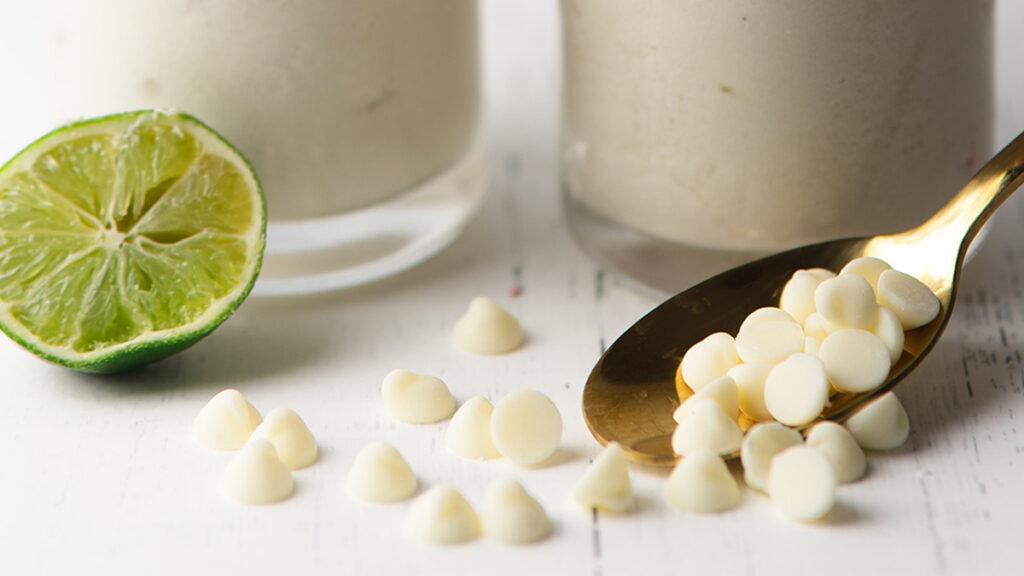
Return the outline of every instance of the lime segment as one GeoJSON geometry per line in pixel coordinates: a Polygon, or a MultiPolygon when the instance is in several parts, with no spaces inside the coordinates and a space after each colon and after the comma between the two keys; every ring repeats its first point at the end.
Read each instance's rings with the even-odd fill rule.
{"type": "Polygon", "coordinates": [[[250,291],[260,266],[265,236],[265,204],[257,178],[244,158],[212,130],[188,115],[136,112],[72,124],[40,139],[0,169],[0,329],[36,354],[70,367],[93,371],[121,370],[166,356],[192,344],[224,321],[250,291]]]}

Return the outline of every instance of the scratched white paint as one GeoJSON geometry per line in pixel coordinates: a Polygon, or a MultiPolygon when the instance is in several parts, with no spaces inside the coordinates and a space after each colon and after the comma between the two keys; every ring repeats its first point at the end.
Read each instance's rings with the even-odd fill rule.
{"type": "MultiPolygon", "coordinates": [[[[493,0],[486,3],[487,69],[496,152],[494,188],[481,217],[458,243],[429,264],[395,279],[345,294],[286,301],[252,300],[208,340],[183,354],[138,373],[106,378],[75,375],[37,361],[8,342],[0,348],[0,574],[409,574],[413,573],[500,574],[1020,574],[1024,556],[1019,538],[1024,494],[1024,204],[1020,197],[1003,210],[981,255],[970,266],[954,321],[935,354],[900,391],[913,423],[913,435],[905,450],[873,458],[867,479],[839,490],[839,507],[828,526],[800,526],[780,519],[763,497],[747,492],[740,508],[721,516],[699,517],[669,512],[660,500],[662,477],[649,471],[635,471],[641,510],[630,517],[594,517],[567,504],[570,488],[596,451],[579,414],[581,385],[602,347],[654,304],[587,260],[570,241],[560,220],[556,170],[558,49],[555,3],[493,0]],[[362,444],[378,438],[392,442],[407,456],[425,484],[452,482],[477,504],[489,480],[506,474],[520,478],[553,515],[557,528],[554,537],[535,548],[507,549],[483,541],[455,549],[429,549],[413,544],[399,530],[407,505],[373,506],[351,503],[342,487],[348,464],[362,444]],[[443,452],[443,425],[417,427],[393,423],[381,416],[377,392],[382,375],[398,366],[440,375],[461,400],[480,393],[495,400],[508,391],[530,386],[546,391],[562,409],[566,429],[562,464],[538,470],[517,470],[505,464],[463,462],[443,452]],[[228,456],[199,449],[186,435],[193,415],[211,394],[230,385],[242,389],[263,412],[286,405],[300,412],[323,444],[321,462],[296,474],[297,494],[282,505],[260,508],[239,507],[219,497],[215,489],[228,456]],[[526,348],[508,357],[478,358],[462,355],[448,344],[448,331],[468,300],[487,293],[510,307],[530,333],[526,348]]],[[[1024,53],[1019,48],[1024,2],[1003,0],[999,5],[999,141],[1005,142],[1024,127],[1024,53]]]]}

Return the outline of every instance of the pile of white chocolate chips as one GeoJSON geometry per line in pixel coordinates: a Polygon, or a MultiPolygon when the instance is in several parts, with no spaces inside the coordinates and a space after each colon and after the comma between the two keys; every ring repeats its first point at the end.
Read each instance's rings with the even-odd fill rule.
{"type": "MultiPolygon", "coordinates": [[[[382,409],[389,418],[405,424],[426,425],[450,419],[445,435],[446,449],[458,457],[475,460],[502,458],[522,467],[541,465],[557,451],[562,435],[562,419],[554,403],[543,393],[523,389],[508,394],[495,405],[483,397],[473,397],[459,406],[443,380],[402,369],[390,371],[381,384],[382,409]]],[[[193,422],[193,436],[199,444],[214,450],[240,450],[222,474],[222,493],[243,504],[264,504],[285,500],[295,488],[291,471],[311,465],[317,458],[317,443],[301,418],[289,409],[276,409],[263,421],[258,411],[236,390],[224,390],[208,402],[193,422]]],[[[516,479],[498,479],[489,486],[479,514],[455,487],[441,483],[422,492],[409,507],[405,525],[408,535],[428,544],[445,545],[470,542],[482,535],[505,544],[525,544],[542,540],[552,532],[551,521],[543,508],[516,479]]],[[[356,456],[348,472],[347,487],[351,497],[363,503],[382,504],[401,502],[414,496],[421,487],[416,475],[398,449],[388,443],[376,442],[365,446],[356,456]]],[[[476,298],[453,329],[453,342],[458,348],[474,354],[493,355],[514,351],[525,338],[517,320],[495,303],[485,298],[476,298]]]]}
{"type": "MultiPolygon", "coordinates": [[[[816,422],[836,392],[869,392],[881,386],[903,351],[904,332],[931,322],[939,313],[940,303],[923,283],[874,258],[859,258],[837,274],[821,269],[797,271],[783,290],[779,308],[759,308],[744,321],[735,338],[725,333],[712,334],[685,352],[676,379],[686,398],[674,415],[678,425],[671,442],[681,459],[665,484],[665,498],[672,507],[699,514],[728,510],[740,502],[740,489],[723,458],[739,453],[749,487],[766,493],[788,517],[809,522],[822,517],[833,507],[836,485],[860,478],[867,468],[863,449],[884,450],[901,446],[910,431],[906,414],[893,393],[884,394],[841,424],[823,420],[811,426],[805,439],[797,429],[816,422]],[[737,421],[741,414],[754,423],[744,435],[737,421]]],[[[493,404],[483,396],[472,397],[459,406],[443,380],[401,369],[387,374],[380,388],[384,414],[401,423],[421,425],[449,420],[443,441],[448,452],[462,458],[481,461],[502,458],[525,468],[550,462],[561,441],[562,419],[554,403],[539,391],[518,389],[493,404]]],[[[236,390],[225,390],[212,398],[195,419],[192,434],[199,443],[214,450],[240,450],[224,471],[221,490],[230,498],[249,505],[283,501],[293,492],[292,472],[317,460],[317,443],[301,418],[289,409],[276,409],[265,418],[236,390]]],[[[487,488],[479,513],[455,487],[443,483],[424,490],[407,509],[405,531],[420,542],[438,545],[465,543],[483,535],[502,544],[527,544],[545,539],[553,529],[544,507],[515,479],[498,479],[487,488]]],[[[416,474],[396,447],[378,441],[362,448],[348,469],[347,490],[354,500],[376,504],[397,503],[411,498],[421,489],[416,474]]],[[[572,498],[581,508],[624,514],[635,507],[627,458],[620,447],[612,443],[597,457],[576,486],[572,498]]],[[[487,298],[476,298],[453,329],[456,347],[473,354],[496,355],[516,350],[524,339],[517,319],[487,298]]]]}
{"type": "Polygon", "coordinates": [[[897,397],[890,392],[875,399],[848,418],[843,425],[828,421],[816,422],[836,393],[868,393],[880,388],[903,353],[905,333],[934,321],[940,311],[940,302],[925,284],[876,258],[864,257],[853,260],[837,274],[823,269],[797,270],[782,291],[779,307],[758,308],[744,320],[735,338],[725,333],[712,334],[686,351],[677,373],[677,386],[687,398],[674,414],[677,425],[671,444],[681,459],[668,482],[666,497],[673,506],[689,511],[710,512],[730,509],[740,501],[738,489],[722,458],[739,453],[747,486],[768,494],[784,515],[807,522],[825,516],[834,505],[836,485],[860,479],[866,469],[865,450],[889,450],[902,445],[909,433],[909,420],[897,397]],[[741,413],[752,425],[744,436],[737,421],[741,413]],[[805,439],[797,429],[811,425],[805,439]]]}

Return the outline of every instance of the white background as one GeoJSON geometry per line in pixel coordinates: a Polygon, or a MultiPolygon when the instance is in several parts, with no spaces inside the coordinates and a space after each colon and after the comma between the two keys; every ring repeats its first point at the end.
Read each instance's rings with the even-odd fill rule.
{"type": "MultiPolygon", "coordinates": [[[[496,158],[495,181],[481,216],[452,248],[422,267],[381,284],[341,294],[283,301],[251,300],[209,339],[177,357],[132,374],[106,378],[74,374],[38,361],[5,340],[0,348],[0,574],[401,574],[445,571],[458,574],[883,573],[906,574],[1020,574],[1024,560],[1019,529],[1024,506],[1024,279],[1024,201],[1019,197],[1002,210],[979,257],[971,263],[952,324],[933,356],[900,389],[914,427],[910,442],[898,452],[872,457],[868,478],[840,489],[838,507],[825,525],[800,526],[779,517],[764,497],[748,491],[740,508],[720,516],[701,517],[670,512],[660,499],[661,476],[650,471],[633,471],[641,506],[634,516],[594,518],[568,504],[568,493],[596,450],[579,413],[582,385],[601,348],[654,304],[584,257],[571,242],[561,220],[557,180],[558,36],[556,3],[495,0],[485,3],[486,72],[496,158]],[[343,490],[344,475],[355,452],[371,439],[391,441],[405,453],[425,485],[450,481],[478,504],[487,482],[504,474],[519,478],[546,505],[558,528],[553,538],[538,546],[514,550],[483,541],[452,549],[426,549],[403,536],[400,527],[407,505],[373,506],[352,503],[343,490]],[[455,460],[442,449],[443,425],[415,427],[393,423],[381,415],[377,392],[382,375],[398,366],[441,376],[460,400],[479,394],[493,399],[523,386],[542,389],[558,403],[566,422],[559,465],[533,470],[455,460]],[[280,405],[294,408],[306,419],[323,446],[321,462],[297,474],[297,493],[281,505],[253,509],[228,502],[217,493],[219,476],[230,455],[202,450],[187,436],[192,417],[208,398],[225,387],[239,387],[264,412],[280,405]],[[452,324],[472,295],[492,295],[520,317],[530,336],[524,349],[507,357],[479,359],[456,352],[447,341],[452,324]]],[[[1024,1],[1002,0],[998,6],[998,144],[1024,129],[1024,1]]]]}

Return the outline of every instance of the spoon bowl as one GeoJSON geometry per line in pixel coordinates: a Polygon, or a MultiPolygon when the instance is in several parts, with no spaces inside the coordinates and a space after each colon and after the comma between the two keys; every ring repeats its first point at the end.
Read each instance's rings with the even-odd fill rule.
{"type": "MultiPolygon", "coordinates": [[[[942,310],[933,322],[906,333],[904,351],[882,386],[868,393],[836,395],[820,418],[840,421],[864,404],[896,387],[930,352],[949,321],[965,256],[972,240],[995,210],[1024,182],[1024,134],[1020,135],[980,170],[950,202],[921,226],[896,234],[836,240],[796,248],[745,264],[710,278],[668,299],[629,328],[606,350],[590,374],[583,393],[583,413],[589,429],[600,443],[618,442],[631,460],[646,464],[671,466],[678,460],[671,447],[671,436],[677,423],[671,418],[675,409],[690,393],[676,388],[675,374],[685,350],[714,332],[735,334],[746,315],[760,307],[777,306],[783,287],[797,269],[823,268],[837,272],[853,259],[867,255],[878,258],[924,282],[940,300],[942,310]]],[[[740,425],[745,429],[753,423],[741,417],[740,425]]]]}

